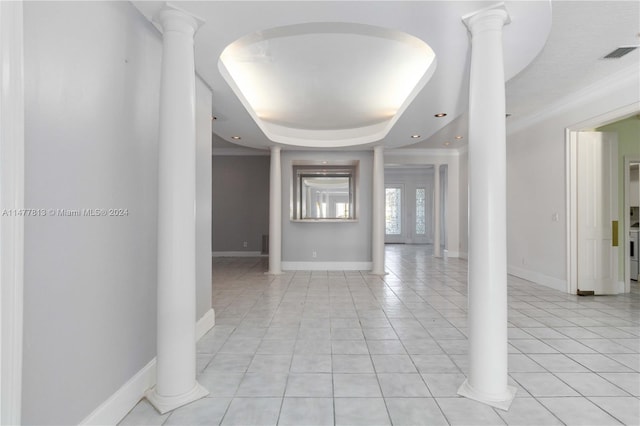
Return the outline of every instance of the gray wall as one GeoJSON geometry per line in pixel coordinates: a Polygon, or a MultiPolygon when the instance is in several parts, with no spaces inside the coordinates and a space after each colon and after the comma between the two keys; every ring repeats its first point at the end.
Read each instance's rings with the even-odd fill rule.
{"type": "Polygon", "coordinates": [[[371,236],[372,176],[373,152],[327,152],[289,151],[283,150],[281,155],[282,173],[282,214],[283,218],[282,229],[282,262],[371,262],[371,236]],[[359,207],[359,216],[357,222],[337,223],[309,223],[291,222],[290,217],[290,210],[292,182],[292,161],[303,160],[318,162],[325,161],[333,161],[360,160],[359,183],[356,196],[359,207]],[[317,257],[313,258],[312,254],[315,250],[317,257]]]}
{"type": "MultiPolygon", "coordinates": [[[[25,181],[25,205],[30,208],[58,209],[107,208],[128,208],[128,217],[50,217],[26,218],[25,229],[23,419],[24,424],[78,424],[155,357],[156,318],[157,139],[161,52],[161,35],[127,2],[25,2],[25,118],[26,122],[25,181]]],[[[198,310],[202,312],[210,301],[210,289],[201,306],[203,286],[198,285],[198,310]]],[[[206,200],[199,199],[197,207],[206,206],[206,200]]],[[[206,169],[199,166],[198,175],[206,174],[206,169]]]]}
{"type": "Polygon", "coordinates": [[[252,252],[261,251],[262,247],[262,235],[267,235],[269,230],[269,184],[270,156],[213,156],[212,188],[213,204],[212,247],[214,252],[248,251],[252,252]],[[242,246],[246,240],[247,247],[242,246]]]}

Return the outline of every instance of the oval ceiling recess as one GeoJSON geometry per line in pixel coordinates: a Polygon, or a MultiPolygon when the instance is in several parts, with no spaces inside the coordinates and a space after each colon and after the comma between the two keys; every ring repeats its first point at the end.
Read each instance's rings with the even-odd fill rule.
{"type": "Polygon", "coordinates": [[[228,45],[221,54],[218,64],[221,74],[265,135],[274,142],[301,147],[330,148],[369,144],[384,138],[407,107],[426,84],[435,71],[436,57],[430,46],[420,39],[405,33],[385,28],[361,24],[328,22],[299,24],[269,29],[245,36],[228,45]]]}

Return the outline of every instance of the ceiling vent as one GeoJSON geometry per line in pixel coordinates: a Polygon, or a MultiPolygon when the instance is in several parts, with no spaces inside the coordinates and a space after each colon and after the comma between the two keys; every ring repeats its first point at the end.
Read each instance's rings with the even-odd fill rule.
{"type": "Polygon", "coordinates": [[[602,58],[605,59],[617,59],[622,57],[633,51],[639,47],[637,46],[623,46],[614,50],[602,58]]]}

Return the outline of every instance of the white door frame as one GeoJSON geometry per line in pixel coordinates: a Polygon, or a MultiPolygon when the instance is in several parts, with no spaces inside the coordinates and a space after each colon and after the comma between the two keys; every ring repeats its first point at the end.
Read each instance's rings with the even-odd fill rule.
{"type": "MultiPolygon", "coordinates": [[[[638,113],[640,108],[637,102],[576,124],[565,129],[565,140],[566,206],[566,220],[567,224],[566,235],[567,265],[567,294],[577,294],[577,270],[578,266],[577,253],[577,178],[576,170],[577,162],[576,144],[578,132],[591,130],[623,119],[638,113]]],[[[624,275],[625,292],[629,292],[629,268],[625,267],[624,275]]],[[[624,235],[625,255],[628,248],[628,229],[624,235]]],[[[615,265],[616,276],[619,267],[615,265]]]]}
{"type": "Polygon", "coordinates": [[[623,254],[625,259],[624,266],[624,277],[625,293],[630,292],[631,286],[630,255],[630,221],[628,220],[630,208],[630,163],[640,163],[640,157],[628,156],[624,156],[624,169],[623,174],[624,178],[624,212],[620,215],[625,217],[623,234],[624,248],[623,254]]]}
{"type": "Polygon", "coordinates": [[[24,249],[24,221],[20,213],[24,208],[24,81],[23,58],[23,1],[0,2],[0,118],[0,215],[0,285],[1,289],[0,322],[1,347],[0,354],[0,424],[21,424],[23,315],[23,271],[24,249]]]}

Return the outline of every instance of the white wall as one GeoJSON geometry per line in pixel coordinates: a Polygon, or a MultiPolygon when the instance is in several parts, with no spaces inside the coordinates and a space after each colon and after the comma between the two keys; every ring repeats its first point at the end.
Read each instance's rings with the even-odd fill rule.
{"type": "MultiPolygon", "coordinates": [[[[25,145],[25,206],[44,209],[127,208],[126,217],[32,217],[25,222],[23,420],[25,424],[77,424],[88,416],[155,357],[156,344],[157,168],[157,143],[161,50],[161,37],[154,27],[129,2],[25,2],[25,145]]],[[[210,246],[206,215],[210,194],[210,94],[198,86],[198,149],[203,158],[198,159],[197,215],[204,240],[198,239],[198,314],[208,311],[211,305],[210,281],[201,256],[204,245],[209,263],[210,246]]]]}
{"type": "Polygon", "coordinates": [[[566,291],[567,271],[566,237],[567,225],[566,215],[565,162],[565,129],[639,101],[640,86],[636,70],[626,70],[603,81],[554,105],[550,105],[543,115],[525,118],[516,122],[507,121],[507,191],[508,263],[510,273],[556,289],[566,291]],[[554,214],[558,214],[558,221],[554,221],[554,214]]]}
{"type": "Polygon", "coordinates": [[[310,263],[334,264],[336,268],[348,268],[350,264],[370,267],[371,258],[372,200],[372,180],[373,152],[328,152],[294,151],[283,150],[281,154],[282,177],[282,253],[283,269],[306,268],[305,264],[310,263]],[[336,161],[359,160],[359,183],[356,196],[359,207],[359,214],[357,222],[325,223],[294,222],[290,220],[290,209],[292,182],[292,162],[301,160],[317,161],[319,165],[321,161],[336,161]],[[317,255],[315,259],[311,254],[315,251],[317,255]]]}

